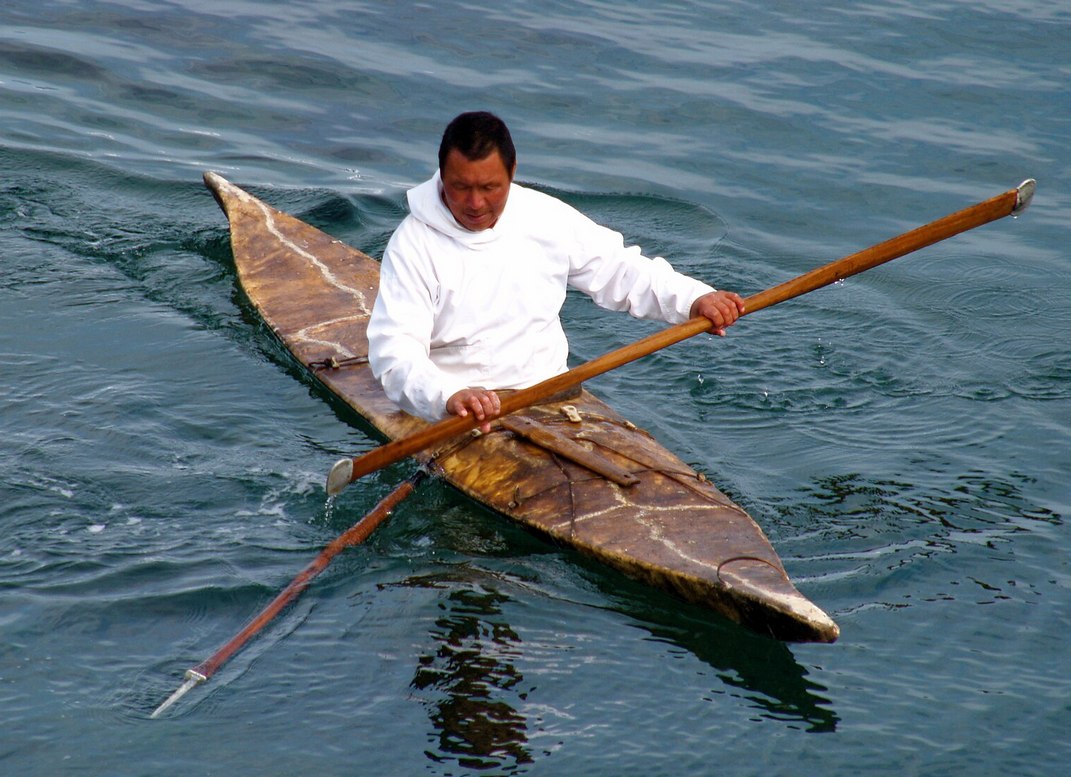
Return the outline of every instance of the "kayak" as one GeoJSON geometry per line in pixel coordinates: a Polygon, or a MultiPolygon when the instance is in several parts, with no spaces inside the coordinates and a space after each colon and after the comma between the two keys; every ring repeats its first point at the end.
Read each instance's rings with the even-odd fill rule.
{"type": "MultiPolygon", "coordinates": [[[[473,500],[562,546],[572,548],[626,575],[703,606],[755,632],[788,642],[834,642],[840,633],[836,622],[795,588],[777,554],[756,521],[700,474],[585,388],[580,388],[496,420],[488,434],[467,433],[414,455],[419,464],[473,500]]],[[[362,252],[273,207],[210,171],[203,178],[228,218],[235,266],[241,290],[293,357],[317,381],[389,441],[407,437],[428,427],[428,423],[401,410],[387,398],[368,367],[366,328],[378,288],[379,263],[362,252]]]]}

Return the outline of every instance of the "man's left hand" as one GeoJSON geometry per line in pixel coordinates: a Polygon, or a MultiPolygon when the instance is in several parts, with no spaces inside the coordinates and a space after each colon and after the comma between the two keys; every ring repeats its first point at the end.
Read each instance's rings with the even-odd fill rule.
{"type": "Polygon", "coordinates": [[[704,316],[712,322],[711,332],[720,336],[725,336],[725,330],[735,322],[745,311],[745,304],[743,298],[735,292],[719,291],[714,291],[699,297],[693,302],[690,312],[690,317],[704,316]]]}

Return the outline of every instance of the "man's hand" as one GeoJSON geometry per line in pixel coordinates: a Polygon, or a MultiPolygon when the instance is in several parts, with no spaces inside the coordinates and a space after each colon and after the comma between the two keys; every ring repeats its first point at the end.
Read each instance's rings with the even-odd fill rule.
{"type": "Polygon", "coordinates": [[[455,416],[466,417],[471,414],[479,421],[483,422],[479,427],[480,431],[486,434],[490,431],[490,421],[498,416],[501,410],[500,400],[496,392],[480,388],[468,388],[457,392],[448,399],[446,406],[447,411],[455,416]]]}
{"type": "Polygon", "coordinates": [[[698,298],[691,304],[690,317],[704,316],[712,322],[711,332],[720,336],[725,336],[725,329],[733,324],[745,311],[744,299],[734,292],[720,291],[713,291],[698,298]]]}

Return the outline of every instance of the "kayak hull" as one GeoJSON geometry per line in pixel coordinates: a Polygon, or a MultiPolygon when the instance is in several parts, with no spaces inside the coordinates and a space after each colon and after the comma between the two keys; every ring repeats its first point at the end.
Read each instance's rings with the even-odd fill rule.
{"type": "MultiPolygon", "coordinates": [[[[414,457],[470,498],[561,545],[570,547],[634,578],[711,609],[748,628],[777,639],[796,642],[834,642],[840,633],[835,622],[794,587],[772,545],[752,518],[699,473],[585,389],[515,413],[484,435],[464,434],[414,457]]],[[[427,423],[400,410],[385,395],[367,366],[367,325],[378,286],[379,262],[296,218],[275,209],[216,174],[206,172],[204,181],[228,216],[235,264],[242,290],[287,349],[323,385],[386,438],[397,439],[423,430],[427,423]]]]}

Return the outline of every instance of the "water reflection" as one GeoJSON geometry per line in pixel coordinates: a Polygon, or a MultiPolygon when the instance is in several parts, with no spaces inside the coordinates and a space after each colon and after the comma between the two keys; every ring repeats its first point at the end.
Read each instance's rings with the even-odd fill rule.
{"type": "MultiPolygon", "coordinates": [[[[538,713],[530,720],[530,692],[534,678],[526,678],[521,668],[536,660],[540,647],[522,642],[523,625],[513,623],[507,611],[514,602],[508,577],[466,566],[464,570],[410,578],[399,585],[440,589],[440,614],[429,631],[430,643],[418,656],[411,687],[428,710],[433,745],[425,752],[430,761],[459,768],[508,774],[520,771],[543,752],[532,740],[547,731],[547,721],[538,713]]],[[[788,645],[751,633],[695,606],[684,605],[602,569],[591,569],[595,584],[612,603],[608,609],[603,598],[597,607],[625,617],[625,624],[639,629],[636,639],[664,643],[669,651],[686,652],[714,671],[700,668],[697,700],[717,704],[729,695],[756,710],[756,718],[811,732],[835,732],[840,719],[833,709],[825,687],[811,678],[809,670],[797,662],[788,645]]]]}
{"type": "Polygon", "coordinates": [[[761,636],[690,605],[671,603],[659,593],[638,590],[625,601],[618,595],[616,610],[629,616],[655,639],[682,648],[713,669],[720,684],[712,685],[711,698],[729,692],[722,685],[738,690],[738,695],[757,709],[761,718],[781,722],[813,733],[834,732],[840,719],[831,706],[826,687],[810,678],[808,670],[798,662],[787,644],[761,636]]]}
{"type": "MultiPolygon", "coordinates": [[[[507,773],[518,765],[533,762],[528,747],[526,718],[508,700],[513,697],[522,704],[526,695],[519,688],[524,678],[512,661],[519,655],[520,638],[503,616],[501,605],[509,601],[509,597],[493,590],[459,588],[452,591],[439,605],[445,611],[436,621],[431,635],[436,649],[421,656],[411,687],[424,694],[433,726],[438,733],[438,750],[425,753],[436,762],[455,760],[462,767],[473,769],[505,768],[507,773]]],[[[437,585],[433,577],[407,581],[411,585],[437,585]]]]}

